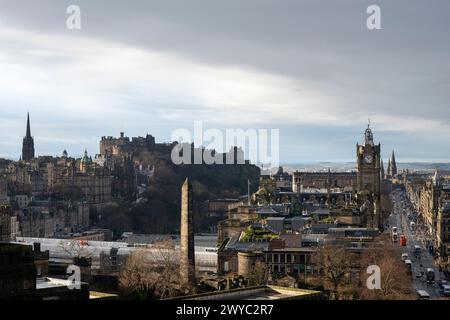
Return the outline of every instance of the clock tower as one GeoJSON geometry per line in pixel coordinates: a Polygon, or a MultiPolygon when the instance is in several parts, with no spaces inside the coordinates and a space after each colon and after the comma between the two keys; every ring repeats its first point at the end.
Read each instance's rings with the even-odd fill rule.
{"type": "Polygon", "coordinates": [[[369,124],[364,134],[364,141],[362,145],[356,144],[357,170],[357,197],[359,205],[365,204],[364,208],[366,216],[367,226],[375,228],[381,228],[380,210],[381,188],[381,159],[380,155],[381,151],[381,145],[379,144],[375,145],[372,131],[369,124]]]}

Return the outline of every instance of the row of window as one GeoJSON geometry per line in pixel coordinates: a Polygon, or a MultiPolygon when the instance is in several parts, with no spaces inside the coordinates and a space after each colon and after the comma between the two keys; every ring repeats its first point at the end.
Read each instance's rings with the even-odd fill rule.
{"type": "Polygon", "coordinates": [[[293,263],[304,264],[307,259],[306,255],[304,254],[279,253],[269,253],[265,255],[266,262],[269,263],[293,263]]]}

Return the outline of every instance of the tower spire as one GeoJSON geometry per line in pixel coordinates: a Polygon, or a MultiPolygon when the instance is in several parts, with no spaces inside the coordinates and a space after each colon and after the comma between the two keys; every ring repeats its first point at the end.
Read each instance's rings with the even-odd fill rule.
{"type": "Polygon", "coordinates": [[[392,151],[391,162],[391,173],[392,177],[396,176],[398,172],[397,171],[397,166],[395,156],[394,150],[392,151]]]}
{"type": "Polygon", "coordinates": [[[31,132],[30,121],[29,112],[27,112],[27,122],[26,137],[29,138],[31,137],[31,132]]]}
{"type": "Polygon", "coordinates": [[[34,143],[34,139],[31,135],[31,130],[29,113],[27,113],[27,122],[26,135],[23,139],[22,152],[22,160],[27,161],[28,161],[35,157],[34,143]]]}

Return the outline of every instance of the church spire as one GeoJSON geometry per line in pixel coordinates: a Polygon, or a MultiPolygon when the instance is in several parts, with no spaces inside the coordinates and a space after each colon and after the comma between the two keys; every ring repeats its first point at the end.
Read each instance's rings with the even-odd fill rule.
{"type": "Polygon", "coordinates": [[[396,163],[394,150],[392,151],[391,162],[391,173],[392,177],[396,176],[397,174],[397,165],[396,163]]]}
{"type": "Polygon", "coordinates": [[[30,122],[29,111],[27,114],[27,122],[26,137],[29,138],[31,137],[31,133],[30,122]]]}
{"type": "Polygon", "coordinates": [[[27,113],[27,122],[26,135],[23,139],[22,153],[22,157],[21,157],[23,161],[28,161],[34,158],[35,156],[34,144],[34,140],[32,136],[31,135],[31,130],[29,113],[27,113]]]}

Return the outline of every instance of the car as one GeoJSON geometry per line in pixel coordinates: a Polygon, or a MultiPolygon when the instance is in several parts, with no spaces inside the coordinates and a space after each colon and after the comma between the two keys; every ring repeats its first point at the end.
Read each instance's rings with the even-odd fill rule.
{"type": "Polygon", "coordinates": [[[423,277],[423,273],[422,272],[418,272],[416,275],[416,278],[419,279],[423,277]]]}
{"type": "Polygon", "coordinates": [[[407,266],[410,271],[412,268],[412,261],[408,259],[406,260],[404,260],[405,265],[407,266]]]}
{"type": "Polygon", "coordinates": [[[419,300],[428,300],[430,299],[430,295],[424,290],[418,290],[417,293],[419,300]]]}
{"type": "Polygon", "coordinates": [[[402,261],[404,261],[408,259],[408,254],[406,253],[402,253],[401,258],[402,261]]]}
{"type": "Polygon", "coordinates": [[[443,295],[446,296],[450,296],[450,287],[449,285],[445,285],[444,287],[443,285],[443,295]]]}
{"type": "Polygon", "coordinates": [[[438,279],[438,284],[440,288],[444,288],[443,287],[448,285],[448,284],[447,280],[440,279],[439,281],[438,279]]]}

